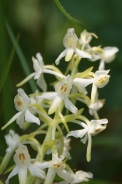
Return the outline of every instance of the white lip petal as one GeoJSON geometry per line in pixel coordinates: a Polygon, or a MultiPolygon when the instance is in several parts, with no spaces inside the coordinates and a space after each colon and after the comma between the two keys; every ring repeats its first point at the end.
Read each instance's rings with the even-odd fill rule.
{"type": "Polygon", "coordinates": [[[72,57],[74,52],[74,48],[67,48],[66,51],[65,61],[69,61],[72,57]]]}
{"type": "Polygon", "coordinates": [[[50,108],[48,112],[50,114],[54,113],[61,103],[63,99],[59,96],[56,96],[52,103],[50,108]]]}
{"type": "Polygon", "coordinates": [[[21,165],[18,169],[18,170],[19,184],[26,184],[27,176],[27,166],[25,165],[21,165]]]}
{"type": "Polygon", "coordinates": [[[32,114],[29,110],[30,109],[26,109],[25,114],[25,119],[27,122],[36,123],[39,125],[40,125],[40,122],[39,118],[38,118],[32,114]]]}
{"type": "MultiPolygon", "coordinates": [[[[32,176],[34,176],[44,179],[45,177],[46,176],[44,171],[39,168],[34,164],[29,164],[28,168],[32,176]]],[[[40,162],[40,164],[41,164],[41,163],[40,162]]]]}
{"type": "Polygon", "coordinates": [[[23,128],[25,121],[25,113],[24,112],[20,114],[20,115],[16,120],[17,123],[21,129],[23,128]]]}
{"type": "Polygon", "coordinates": [[[76,114],[78,110],[71,101],[67,98],[64,99],[65,106],[68,110],[75,114],[76,114]]]}
{"type": "Polygon", "coordinates": [[[40,75],[40,76],[37,80],[37,85],[44,91],[48,90],[47,89],[47,85],[43,76],[44,75],[40,75]]]}

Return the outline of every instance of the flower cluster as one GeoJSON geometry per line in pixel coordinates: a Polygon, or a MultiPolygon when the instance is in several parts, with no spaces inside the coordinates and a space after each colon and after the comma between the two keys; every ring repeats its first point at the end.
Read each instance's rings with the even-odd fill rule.
{"type": "Polygon", "coordinates": [[[99,99],[99,88],[105,87],[109,81],[110,75],[110,70],[105,70],[105,63],[110,63],[115,58],[118,48],[114,47],[107,47],[103,48],[99,46],[91,46],[91,41],[93,37],[98,38],[94,33],[90,33],[85,30],[80,34],[80,38],[77,37],[74,28],[69,28],[63,40],[63,43],[65,48],[63,52],[59,55],[55,61],[56,66],[52,65],[45,65],[42,57],[40,53],[36,53],[36,57],[32,57],[34,72],[17,85],[18,89],[14,101],[15,107],[18,112],[1,128],[4,129],[12,123],[16,121],[20,128],[26,130],[32,123],[36,125],[32,132],[20,136],[12,130],[5,137],[8,148],[6,149],[6,153],[0,166],[0,173],[3,173],[7,166],[11,157],[15,154],[13,158],[15,165],[9,169],[10,173],[5,183],[9,184],[9,181],[13,176],[18,174],[18,179],[20,184],[54,184],[71,184],[80,183],[86,181],[93,177],[92,173],[80,170],[75,172],[73,170],[68,164],[68,160],[71,159],[70,150],[71,149],[70,144],[71,137],[80,138],[81,142],[87,145],[86,158],[88,162],[91,160],[92,136],[96,135],[106,128],[108,121],[106,118],[99,119],[98,110],[104,106],[104,100],[99,99]],[[39,89],[34,93],[27,95],[25,91],[20,87],[32,78],[35,80],[39,89]],[[98,70],[95,72],[93,67],[88,68],[82,72],[81,67],[80,67],[84,58],[88,60],[88,62],[92,63],[96,61],[98,62],[98,70]],[[49,85],[44,78],[44,74],[51,74],[56,78],[52,83],[54,91],[47,91],[48,85],[49,85]],[[66,71],[62,73],[58,66],[63,60],[65,61],[66,71]],[[32,159],[29,153],[30,146],[34,153],[36,153],[34,158],[32,159]],[[88,118],[83,115],[83,110],[87,110],[89,114],[88,118]],[[74,123],[78,129],[72,130],[70,124],[74,123]],[[43,139],[37,138],[41,135],[43,139]],[[62,130],[66,128],[66,132],[62,130]]]}

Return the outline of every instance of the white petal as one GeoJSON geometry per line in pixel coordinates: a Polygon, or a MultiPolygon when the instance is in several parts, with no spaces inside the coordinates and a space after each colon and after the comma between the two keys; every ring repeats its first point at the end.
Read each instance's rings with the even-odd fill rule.
{"type": "Polygon", "coordinates": [[[19,184],[26,184],[27,176],[27,166],[26,165],[22,165],[18,167],[18,174],[19,180],[19,184]]]}
{"type": "Polygon", "coordinates": [[[65,76],[62,74],[58,72],[47,69],[46,70],[45,68],[43,73],[46,73],[54,75],[63,79],[65,76]]]}
{"type": "Polygon", "coordinates": [[[56,64],[57,65],[58,65],[62,57],[63,58],[66,54],[66,48],[58,57],[55,62],[56,64]]]}
{"type": "Polygon", "coordinates": [[[34,164],[35,166],[41,169],[44,169],[50,167],[51,162],[47,161],[49,162],[42,162],[44,163],[36,162],[34,164]]]}
{"type": "Polygon", "coordinates": [[[32,176],[34,176],[44,179],[45,177],[46,176],[44,171],[36,166],[35,164],[29,164],[28,168],[32,176]]]}
{"type": "Polygon", "coordinates": [[[65,170],[61,170],[61,171],[57,169],[57,175],[59,176],[69,183],[71,183],[73,180],[73,174],[71,174],[65,170]]]}
{"type": "Polygon", "coordinates": [[[74,52],[74,48],[67,48],[66,51],[65,61],[69,61],[72,57],[74,52]]]}
{"type": "Polygon", "coordinates": [[[29,110],[28,108],[25,112],[25,119],[27,122],[36,123],[39,125],[40,125],[40,121],[39,118],[38,118],[32,114],[29,110]]]}
{"type": "Polygon", "coordinates": [[[18,172],[18,167],[16,166],[11,172],[8,177],[6,181],[5,180],[5,184],[9,184],[9,179],[16,175],[18,172]]]}
{"type": "Polygon", "coordinates": [[[75,50],[76,54],[82,58],[87,58],[92,59],[92,56],[86,52],[78,49],[76,48],[75,50]]]}
{"type": "Polygon", "coordinates": [[[108,122],[109,121],[105,118],[103,119],[96,120],[92,120],[91,119],[90,124],[96,124],[100,125],[103,124],[107,124],[108,122]]]}
{"type": "Polygon", "coordinates": [[[37,81],[38,86],[44,91],[48,90],[47,89],[47,85],[43,76],[44,75],[40,75],[40,76],[37,81]]]}
{"type": "Polygon", "coordinates": [[[65,106],[68,110],[75,114],[76,114],[78,110],[71,101],[67,98],[64,99],[65,106]]]}
{"type": "Polygon", "coordinates": [[[16,120],[17,123],[21,129],[23,128],[25,121],[25,112],[23,112],[16,120]]]}
{"type": "Polygon", "coordinates": [[[95,72],[95,77],[97,77],[101,75],[107,75],[108,74],[110,70],[99,70],[95,72]]]}
{"type": "Polygon", "coordinates": [[[32,57],[33,65],[33,67],[36,73],[37,72],[40,70],[40,66],[38,60],[36,58],[32,57]]]}
{"type": "Polygon", "coordinates": [[[43,68],[44,64],[43,59],[40,53],[37,53],[36,56],[39,62],[40,66],[42,66],[43,68]]]}
{"type": "Polygon", "coordinates": [[[76,138],[82,138],[87,132],[87,130],[85,129],[80,130],[70,131],[67,135],[67,137],[72,136],[76,138]]]}
{"type": "Polygon", "coordinates": [[[23,112],[19,112],[13,116],[1,129],[3,130],[4,129],[18,118],[23,112]]]}
{"type": "Polygon", "coordinates": [[[88,134],[84,134],[86,135],[80,140],[84,145],[87,141],[88,139],[88,134]]]}
{"type": "Polygon", "coordinates": [[[25,103],[28,103],[26,104],[30,103],[30,99],[24,91],[24,90],[20,88],[17,90],[20,96],[24,99],[25,103]]]}
{"type": "Polygon", "coordinates": [[[93,178],[93,174],[89,172],[85,172],[80,170],[81,171],[78,171],[75,173],[73,182],[76,183],[80,183],[84,181],[89,181],[89,178],[93,178]]]}
{"type": "Polygon", "coordinates": [[[82,87],[85,87],[94,82],[92,81],[95,79],[88,79],[78,78],[74,78],[73,81],[73,83],[78,85],[82,87]]]}
{"type": "Polygon", "coordinates": [[[22,81],[15,86],[19,87],[22,86],[24,84],[28,81],[33,77],[35,76],[35,72],[33,73],[28,76],[22,81]]]}
{"type": "Polygon", "coordinates": [[[39,69],[39,71],[35,73],[34,79],[36,80],[40,78],[39,77],[43,74],[41,69],[40,71],[39,69]]]}
{"type": "Polygon", "coordinates": [[[54,100],[54,99],[57,95],[57,93],[55,92],[44,92],[40,97],[39,95],[39,100],[43,99],[54,100]]]}
{"type": "Polygon", "coordinates": [[[54,113],[56,110],[60,105],[63,99],[62,100],[61,96],[56,96],[52,103],[50,108],[48,112],[50,114],[54,113]]]}

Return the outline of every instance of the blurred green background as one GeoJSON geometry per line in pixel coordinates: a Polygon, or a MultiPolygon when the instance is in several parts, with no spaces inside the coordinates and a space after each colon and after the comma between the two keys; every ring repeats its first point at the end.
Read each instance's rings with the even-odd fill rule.
{"type": "MultiPolygon", "coordinates": [[[[33,71],[31,58],[38,52],[41,52],[44,59],[45,63],[53,63],[63,48],[62,40],[68,27],[74,27],[78,36],[84,28],[91,32],[97,33],[99,40],[94,40],[92,45],[111,46],[117,46],[119,49],[116,59],[111,63],[106,66],[106,68],[111,70],[110,72],[111,76],[109,84],[100,92],[100,97],[107,99],[104,107],[100,112],[100,118],[108,118],[109,122],[107,129],[105,131],[93,138],[92,159],[91,163],[87,163],[85,157],[86,145],[81,144],[80,141],[76,142],[73,138],[72,148],[71,150],[73,159],[71,162],[73,169],[80,169],[93,172],[94,176],[93,180],[88,183],[93,184],[122,184],[122,0],[60,0],[60,2],[67,12],[73,17],[81,22],[81,24],[77,24],[72,22],[65,17],[58,8],[53,0],[0,0],[0,100],[0,128],[16,113],[13,102],[13,99],[16,94],[16,84],[22,80],[28,73],[33,71]],[[14,39],[18,39],[18,45],[14,46],[14,39]]],[[[0,130],[0,156],[4,155],[6,147],[4,136],[8,131],[10,127],[3,131],[0,130]]],[[[31,88],[29,84],[22,86],[26,92],[30,93],[31,88]]],[[[14,123],[10,126],[20,133],[22,133],[16,124],[14,123]]]]}

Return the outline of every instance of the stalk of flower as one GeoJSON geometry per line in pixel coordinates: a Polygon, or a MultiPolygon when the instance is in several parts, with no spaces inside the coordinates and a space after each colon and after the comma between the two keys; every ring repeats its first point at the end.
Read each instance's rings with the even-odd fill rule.
{"type": "Polygon", "coordinates": [[[81,142],[83,142],[85,144],[88,139],[87,152],[86,156],[88,163],[91,159],[91,151],[92,141],[91,136],[95,135],[99,133],[105,129],[106,127],[107,122],[108,124],[108,120],[106,119],[101,119],[97,120],[93,120],[89,121],[87,119],[86,123],[81,122],[77,120],[74,121],[74,123],[76,123],[80,125],[80,126],[84,128],[80,130],[70,131],[67,135],[67,137],[72,136],[76,137],[77,138],[81,138],[81,142]]]}

